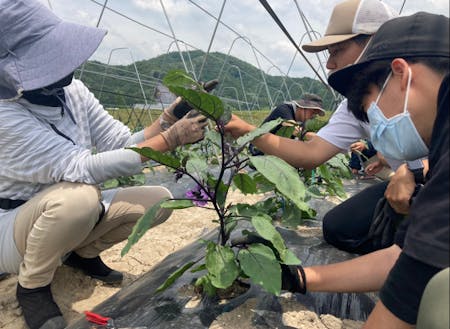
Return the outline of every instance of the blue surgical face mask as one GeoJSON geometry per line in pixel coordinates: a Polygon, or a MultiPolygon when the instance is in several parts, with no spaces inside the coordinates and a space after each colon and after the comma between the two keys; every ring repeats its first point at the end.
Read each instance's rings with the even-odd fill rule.
{"type": "Polygon", "coordinates": [[[375,102],[372,102],[367,112],[370,125],[370,131],[371,141],[376,149],[383,155],[389,158],[400,160],[413,160],[427,156],[428,149],[418,132],[414,124],[411,119],[410,114],[407,109],[409,92],[411,81],[411,69],[409,69],[408,83],[405,98],[403,112],[387,119],[377,104],[392,74],[392,71],[388,76],[375,102]]]}

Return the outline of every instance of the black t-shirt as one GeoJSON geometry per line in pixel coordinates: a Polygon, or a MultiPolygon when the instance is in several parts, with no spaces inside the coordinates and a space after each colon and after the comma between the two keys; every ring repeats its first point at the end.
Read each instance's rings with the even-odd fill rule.
{"type": "MultiPolygon", "coordinates": [[[[276,119],[281,118],[285,120],[292,120],[296,121],[295,116],[295,106],[288,103],[283,104],[279,105],[274,109],[270,113],[264,120],[262,124],[276,119]]],[[[265,154],[258,149],[251,143],[249,146],[250,153],[255,156],[257,155],[261,155],[265,154]]],[[[283,126],[280,124],[271,130],[270,133],[276,134],[283,126]]]]}
{"type": "Polygon", "coordinates": [[[396,243],[402,247],[404,253],[411,257],[434,267],[445,268],[449,266],[449,218],[450,214],[449,173],[449,76],[447,75],[440,87],[438,98],[438,110],[433,129],[429,152],[429,169],[426,182],[411,205],[409,217],[400,228],[396,237],[396,243]]]}
{"type": "Polygon", "coordinates": [[[449,78],[447,75],[441,85],[438,97],[438,110],[433,129],[429,153],[429,169],[426,182],[417,195],[411,207],[409,216],[402,224],[396,234],[395,243],[403,249],[396,263],[390,272],[380,292],[380,298],[384,305],[396,316],[406,322],[412,324],[416,323],[419,306],[424,289],[431,278],[442,269],[449,266],[449,130],[449,78]]]}
{"type": "MultiPolygon", "coordinates": [[[[273,110],[271,112],[264,120],[263,123],[265,123],[276,119],[281,118],[285,120],[292,120],[296,121],[294,107],[290,104],[285,103],[278,106],[273,110]]],[[[282,126],[281,124],[276,127],[270,131],[270,132],[275,134],[282,126]]]]}
{"type": "Polygon", "coordinates": [[[286,120],[295,120],[295,114],[294,109],[292,105],[287,103],[285,103],[278,106],[274,109],[271,112],[266,118],[264,121],[264,123],[278,118],[282,118],[286,120]]]}

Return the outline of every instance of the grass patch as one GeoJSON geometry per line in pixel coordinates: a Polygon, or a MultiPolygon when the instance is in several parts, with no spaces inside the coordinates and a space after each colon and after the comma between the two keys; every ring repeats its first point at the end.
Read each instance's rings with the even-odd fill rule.
{"type": "MultiPolygon", "coordinates": [[[[158,119],[161,113],[161,110],[149,110],[125,108],[116,108],[114,109],[107,109],[109,114],[129,127],[133,131],[138,131],[149,125],[153,122],[158,119]]],[[[236,110],[232,112],[246,121],[256,126],[260,125],[270,112],[270,110],[246,111],[240,111],[236,110]]],[[[328,111],[324,117],[320,117],[308,122],[307,127],[309,131],[318,131],[321,127],[327,123],[332,113],[328,111]]]]}

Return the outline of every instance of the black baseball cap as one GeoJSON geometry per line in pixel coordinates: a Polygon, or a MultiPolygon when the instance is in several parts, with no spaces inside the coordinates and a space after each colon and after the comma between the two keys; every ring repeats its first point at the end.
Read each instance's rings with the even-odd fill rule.
{"type": "Polygon", "coordinates": [[[352,85],[352,81],[356,73],[364,69],[369,63],[382,60],[387,60],[397,58],[426,57],[450,57],[449,36],[449,18],[443,15],[439,15],[423,12],[419,12],[412,15],[395,18],[384,23],[371,39],[366,49],[358,61],[354,64],[333,72],[328,79],[330,86],[346,97],[352,85]]]}

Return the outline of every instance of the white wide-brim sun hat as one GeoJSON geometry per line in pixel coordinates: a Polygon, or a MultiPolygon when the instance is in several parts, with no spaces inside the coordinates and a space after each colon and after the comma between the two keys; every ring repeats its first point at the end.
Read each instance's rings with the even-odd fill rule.
{"type": "Polygon", "coordinates": [[[64,21],[59,18],[45,6],[36,0],[0,0],[0,100],[14,99],[21,96],[22,91],[35,90],[49,85],[58,81],[73,72],[93,54],[100,44],[106,33],[105,30],[81,25],[64,21]]]}

